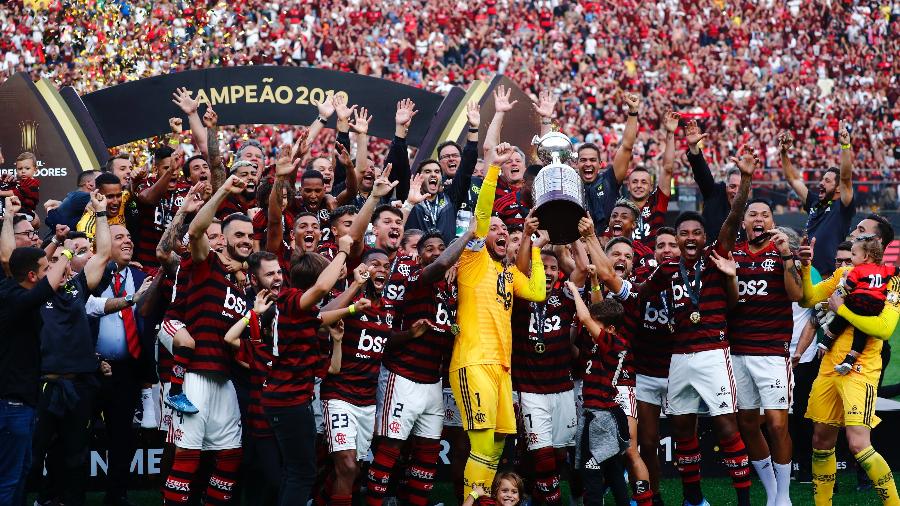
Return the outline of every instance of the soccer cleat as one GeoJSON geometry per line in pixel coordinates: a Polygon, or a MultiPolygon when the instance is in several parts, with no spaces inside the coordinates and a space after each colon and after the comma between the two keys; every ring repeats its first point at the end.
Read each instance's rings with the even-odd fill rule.
{"type": "Polygon", "coordinates": [[[704,497],[700,504],[694,505],[692,505],[688,500],[684,500],[683,505],[684,506],[710,506],[710,504],[704,497]]]}
{"type": "Polygon", "coordinates": [[[165,404],[176,411],[187,414],[194,414],[200,412],[191,402],[183,392],[176,395],[170,395],[166,397],[165,404]]]}

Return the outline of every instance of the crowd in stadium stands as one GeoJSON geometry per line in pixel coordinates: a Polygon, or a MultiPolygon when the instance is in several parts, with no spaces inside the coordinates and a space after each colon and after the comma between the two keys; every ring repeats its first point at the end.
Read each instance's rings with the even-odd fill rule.
{"type": "Polygon", "coordinates": [[[369,143],[370,112],[338,94],[316,105],[319,117],[303,127],[219,126],[217,113],[180,88],[171,97],[181,112],[154,145],[147,165],[122,150],[97,170],[82,172],[64,197],[42,195],[37,157],[31,152],[0,152],[0,165],[16,169],[1,179],[0,265],[0,504],[24,505],[27,476],[37,485],[36,504],[84,505],[89,449],[95,431],[107,436],[105,504],[126,505],[137,427],[161,431],[165,444],[160,486],[163,504],[330,504],[430,504],[442,439],[449,440],[453,496],[463,505],[562,504],[562,476],[577,504],[662,505],[659,418],[667,415],[684,504],[707,505],[700,473],[702,459],[721,459],[740,506],[749,505],[751,481],[764,487],[768,505],[789,505],[791,481],[810,482],[816,504],[830,504],[835,492],[837,438],[842,430],[860,478],[886,505],[900,502],[888,462],[872,445],[876,402],[900,314],[900,270],[883,260],[895,233],[889,220],[865,206],[896,207],[896,193],[882,203],[882,193],[896,183],[898,110],[896,15],[889,7],[849,2],[640,3],[507,3],[490,0],[471,4],[351,2],[347,4],[69,2],[32,13],[16,2],[0,5],[2,59],[9,72],[28,71],[84,92],[134,78],[197,67],[254,64],[312,65],[370,74],[439,91],[502,72],[533,95],[531,103],[511,100],[511,90],[500,85],[490,93],[492,116],[484,133],[479,104],[465,104],[465,143],[446,142],[414,167],[406,139],[417,105],[409,98],[396,103],[393,138],[369,143]],[[540,220],[532,188],[542,167],[505,140],[550,132],[556,127],[577,141],[572,180],[584,201],[584,216],[540,220]],[[695,184],[703,210],[668,216],[669,200],[695,184]],[[801,230],[775,226],[776,212],[795,206],[809,215],[801,230]],[[530,132],[506,116],[517,107],[540,115],[540,132],[530,132]],[[698,437],[698,416],[710,422],[717,453],[704,455],[698,437]],[[567,244],[551,244],[548,229],[567,225],[578,234],[567,244]]]}
{"type": "MultiPolygon", "coordinates": [[[[900,109],[898,16],[900,8],[895,2],[839,1],[715,1],[597,2],[471,0],[463,2],[300,1],[158,2],[71,0],[33,14],[17,1],[0,7],[0,63],[6,73],[24,71],[85,92],[137,78],[192,68],[254,64],[309,65],[377,76],[439,92],[502,72],[535,95],[549,85],[560,98],[557,120],[562,131],[576,139],[597,143],[610,155],[625,121],[611,97],[621,88],[642,94],[648,109],[635,152],[637,163],[658,163],[662,144],[656,133],[664,112],[672,108],[703,121],[712,134],[708,140],[715,173],[722,176],[729,168],[728,155],[737,144],[749,143],[764,151],[763,169],[755,179],[772,188],[775,203],[796,210],[800,204],[777,175],[776,133],[791,130],[798,142],[797,158],[807,180],[817,180],[825,168],[839,118],[853,118],[852,130],[860,141],[855,160],[857,186],[861,203],[896,210],[900,151],[900,109]]],[[[232,132],[238,138],[248,133],[272,149],[267,140],[289,127],[260,126],[232,132]]],[[[676,177],[680,184],[692,182],[686,164],[679,164],[676,177]]]]}

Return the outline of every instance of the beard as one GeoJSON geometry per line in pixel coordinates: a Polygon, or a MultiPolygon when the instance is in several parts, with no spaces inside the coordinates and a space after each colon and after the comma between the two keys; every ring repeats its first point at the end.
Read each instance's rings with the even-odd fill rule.
{"type": "Polygon", "coordinates": [[[242,262],[248,259],[249,255],[244,255],[240,253],[238,249],[234,246],[230,244],[226,244],[226,251],[231,259],[237,260],[242,262]]]}

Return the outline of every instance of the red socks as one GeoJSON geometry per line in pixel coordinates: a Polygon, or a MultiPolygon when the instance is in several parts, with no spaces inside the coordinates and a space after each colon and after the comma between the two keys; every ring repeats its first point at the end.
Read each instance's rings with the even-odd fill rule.
{"type": "Polygon", "coordinates": [[[191,483],[200,465],[200,450],[181,450],[176,455],[169,475],[163,487],[163,496],[165,505],[188,504],[191,494],[191,483]]]}
{"type": "Polygon", "coordinates": [[[368,470],[368,481],[366,499],[366,506],[378,506],[382,504],[383,500],[387,493],[392,472],[400,456],[400,449],[382,442],[375,447],[374,458],[368,470]]]}
{"type": "Polygon", "coordinates": [[[684,498],[691,504],[698,504],[702,502],[703,496],[700,484],[701,477],[700,470],[701,455],[699,448],[699,444],[695,435],[688,439],[675,439],[675,445],[676,467],[681,476],[684,498]]]}
{"type": "Polygon", "coordinates": [[[432,489],[437,469],[437,462],[439,457],[440,445],[440,440],[417,438],[413,442],[411,460],[406,473],[406,481],[405,492],[406,504],[414,506],[426,506],[428,502],[428,497],[432,489]]]}
{"type": "Polygon", "coordinates": [[[215,452],[215,466],[210,477],[206,493],[206,505],[225,505],[229,504],[232,498],[233,489],[236,482],[241,461],[242,450],[238,448],[236,449],[220,450],[215,452]]]}
{"type": "Polygon", "coordinates": [[[534,468],[535,476],[534,493],[537,500],[550,505],[560,504],[561,499],[560,482],[559,476],[556,464],[556,457],[554,448],[550,446],[530,452],[534,468]]]}

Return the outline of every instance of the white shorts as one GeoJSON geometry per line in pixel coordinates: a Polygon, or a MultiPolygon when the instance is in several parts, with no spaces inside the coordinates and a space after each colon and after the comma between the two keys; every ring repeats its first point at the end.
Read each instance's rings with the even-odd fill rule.
{"type": "Polygon", "coordinates": [[[454,397],[451,388],[445,386],[442,390],[444,413],[443,427],[455,427],[462,428],[461,414],[454,397]]]}
{"type": "Polygon", "coordinates": [[[662,378],[637,374],[636,379],[635,397],[638,401],[662,407],[662,412],[665,412],[667,404],[666,400],[667,394],[668,378],[662,378]]]}
{"type": "Polygon", "coordinates": [[[689,353],[673,354],[671,358],[667,391],[668,413],[673,415],[696,414],[701,413],[701,402],[709,407],[709,416],[716,416],[735,412],[735,386],[729,348],[689,353]]]}
{"type": "Polygon", "coordinates": [[[165,382],[160,384],[162,389],[159,401],[160,418],[159,416],[158,429],[159,430],[166,433],[165,439],[165,443],[174,443],[174,434],[173,419],[175,414],[174,410],[165,404],[164,400],[168,396],[171,386],[171,382],[165,382]]]}
{"type": "Polygon", "coordinates": [[[635,387],[629,386],[616,386],[617,390],[616,401],[626,415],[637,420],[637,411],[635,391],[635,387]]]}
{"type": "Polygon", "coordinates": [[[231,381],[220,377],[187,372],[184,379],[183,390],[190,401],[198,408],[199,412],[195,414],[174,413],[172,419],[174,428],[172,441],[178,448],[211,451],[240,448],[242,432],[241,418],[236,391],[231,381]]]}
{"type": "Polygon", "coordinates": [[[325,431],[329,444],[329,452],[333,453],[338,451],[355,450],[357,460],[365,459],[368,455],[372,440],[375,421],[376,406],[374,405],[360,407],[338,399],[323,400],[323,413],[326,420],[325,431]]]}
{"type": "Polygon", "coordinates": [[[412,435],[430,439],[440,439],[444,419],[443,391],[441,382],[426,384],[414,382],[402,376],[393,373],[382,366],[379,376],[377,392],[377,404],[375,434],[393,439],[406,440],[412,435]]]}
{"type": "Polygon", "coordinates": [[[322,404],[320,394],[320,387],[322,379],[315,377],[313,398],[311,402],[316,426],[316,434],[325,434],[325,427],[322,404]]]}
{"type": "Polygon", "coordinates": [[[547,447],[562,448],[574,445],[577,426],[577,419],[575,413],[575,397],[573,389],[565,392],[549,394],[541,394],[524,392],[520,392],[520,403],[522,418],[527,437],[527,445],[529,451],[547,447]]]}
{"type": "Polygon", "coordinates": [[[769,356],[735,355],[732,359],[733,369],[736,386],[736,401],[738,409],[769,409],[788,410],[792,401],[793,379],[791,363],[789,357],[769,356]]]}
{"type": "Polygon", "coordinates": [[[175,335],[178,331],[186,326],[184,323],[179,320],[164,319],[157,335],[159,341],[167,350],[171,354],[173,354],[174,338],[175,335]]]}

